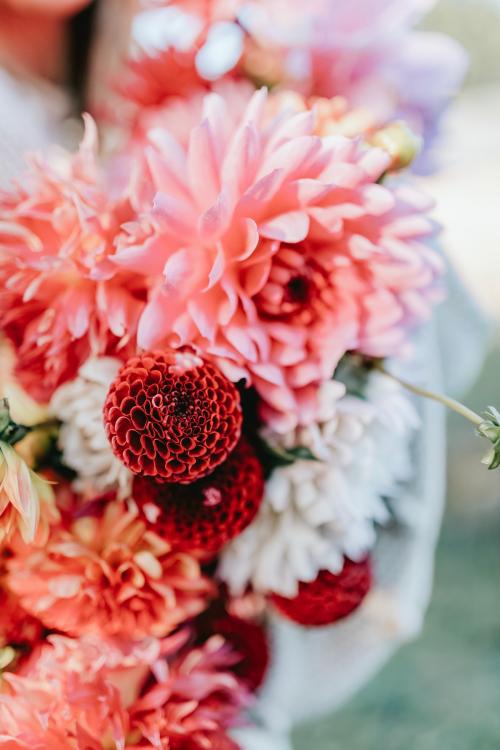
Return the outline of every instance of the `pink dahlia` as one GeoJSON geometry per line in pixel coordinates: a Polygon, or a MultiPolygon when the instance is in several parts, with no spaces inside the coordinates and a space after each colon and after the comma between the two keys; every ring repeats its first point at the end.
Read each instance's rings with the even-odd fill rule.
{"type": "Polygon", "coordinates": [[[108,259],[113,251],[113,241],[121,221],[128,217],[125,206],[112,200],[96,166],[96,133],[94,123],[87,117],[85,137],[76,156],[60,153],[47,163],[34,158],[27,179],[13,191],[0,193],[0,327],[14,344],[17,352],[17,375],[29,392],[40,400],[47,399],[58,385],[75,376],[80,365],[92,354],[126,354],[134,350],[137,321],[144,306],[146,292],[145,279],[120,270],[108,259]]]}
{"type": "Polygon", "coordinates": [[[107,642],[72,639],[56,636],[46,644],[20,675],[6,674],[0,701],[0,750],[104,750],[111,747],[133,750],[168,748],[179,750],[237,750],[237,746],[227,736],[226,729],[234,723],[240,710],[246,705],[247,695],[244,686],[228,670],[236,658],[220,637],[212,637],[203,647],[196,649],[182,648],[176,635],[154,664],[146,663],[141,680],[141,697],[126,695],[130,672],[125,667],[119,674],[114,663],[115,648],[110,659],[107,642]]]}
{"type": "Polygon", "coordinates": [[[203,120],[191,129],[188,143],[159,128],[145,145],[144,177],[132,199],[142,213],[142,222],[130,225],[119,241],[114,262],[121,268],[153,278],[152,292],[138,325],[138,344],[145,348],[190,344],[215,358],[230,379],[250,378],[266,405],[263,416],[276,422],[306,421],[314,415],[318,383],[330,378],[341,355],[352,349],[383,356],[399,351],[411,326],[426,316],[437,297],[436,281],[441,272],[441,260],[424,242],[434,230],[425,213],[430,204],[408,188],[377,185],[392,159],[385,152],[342,137],[315,136],[314,112],[282,112],[270,119],[264,89],[253,95],[242,117],[233,117],[230,102],[213,93],[205,98],[203,120]]]}
{"type": "Polygon", "coordinates": [[[144,6],[153,8],[173,6],[189,14],[197,17],[207,23],[212,23],[217,21],[232,20],[236,17],[238,9],[243,5],[244,0],[146,0],[144,6]]]}
{"type": "Polygon", "coordinates": [[[0,750],[28,750],[35,748],[55,750],[103,750],[109,746],[107,739],[113,739],[117,746],[124,747],[128,718],[122,708],[118,689],[92,670],[77,672],[59,667],[58,671],[39,679],[35,676],[4,675],[4,689],[0,697],[0,750]]]}
{"type": "Polygon", "coordinates": [[[138,730],[154,747],[169,747],[181,750],[238,750],[238,745],[227,736],[226,729],[238,723],[238,716],[248,699],[243,683],[229,670],[239,657],[235,655],[220,636],[212,636],[202,647],[188,650],[170,664],[163,677],[132,706],[130,711],[133,728],[138,730]]]}
{"type": "Polygon", "coordinates": [[[214,587],[202,574],[198,562],[190,555],[171,552],[169,545],[147,529],[139,519],[135,506],[112,500],[102,509],[88,505],[88,516],[82,511],[72,520],[54,529],[47,544],[41,549],[20,545],[8,564],[7,584],[27,612],[39,618],[46,627],[72,634],[97,633],[104,635],[123,635],[133,639],[150,635],[162,637],[186,620],[202,611],[214,587]]]}
{"type": "Polygon", "coordinates": [[[137,56],[129,60],[122,78],[118,83],[118,89],[122,96],[136,106],[138,117],[144,108],[158,106],[172,97],[186,96],[197,90],[206,88],[206,84],[201,78],[195,66],[196,52],[191,50],[181,51],[172,47],[152,53],[143,51],[137,56]]]}
{"type": "Polygon", "coordinates": [[[5,674],[5,688],[0,696],[0,748],[7,750],[24,750],[30,748],[57,750],[103,750],[110,745],[123,748],[129,727],[129,718],[124,708],[120,692],[113,682],[113,672],[109,669],[106,643],[102,641],[96,643],[53,636],[32,657],[19,674],[5,674]]]}

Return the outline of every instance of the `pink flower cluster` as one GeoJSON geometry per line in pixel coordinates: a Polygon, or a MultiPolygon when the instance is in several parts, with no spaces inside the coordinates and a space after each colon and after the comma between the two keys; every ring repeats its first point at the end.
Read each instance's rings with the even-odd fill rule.
{"type": "Polygon", "coordinates": [[[265,89],[248,96],[246,83],[236,97],[212,93],[187,108],[178,137],[161,125],[152,129],[103,176],[95,167],[92,123],[77,157],[60,155],[59,172],[35,165],[34,183],[0,200],[2,255],[0,278],[5,289],[0,299],[0,325],[18,349],[18,373],[24,385],[37,397],[49,395],[57,385],[72,377],[89,355],[112,353],[124,358],[136,347],[191,346],[214,359],[231,380],[252,383],[261,397],[264,419],[285,426],[306,422],[314,416],[318,386],[331,377],[341,356],[351,349],[379,357],[400,351],[413,324],[427,317],[438,296],[442,261],[426,242],[435,229],[425,214],[430,202],[405,185],[378,184],[390,164],[390,155],[359,140],[315,134],[315,111],[280,110],[273,115],[265,89]]]}
{"type": "Polygon", "coordinates": [[[5,688],[0,695],[0,749],[19,750],[36,747],[58,750],[103,750],[111,745],[129,750],[180,748],[196,750],[237,750],[237,746],[227,735],[225,729],[233,724],[247,699],[245,690],[230,670],[235,658],[221,637],[214,636],[198,649],[183,645],[188,634],[182,633],[152,645],[148,652],[141,653],[110,646],[101,640],[88,637],[77,640],[52,635],[19,673],[5,675],[5,688]]]}
{"type": "MultiPolygon", "coordinates": [[[[183,68],[191,71],[190,84],[208,85],[196,63],[196,55],[207,39],[214,24],[220,21],[231,22],[244,29],[246,35],[233,74],[238,76],[241,72],[265,83],[295,88],[310,96],[343,97],[351,107],[369,108],[374,121],[380,125],[396,118],[404,118],[424,139],[424,154],[415,164],[421,172],[435,168],[435,155],[432,150],[442,116],[450,100],[457,92],[467,67],[467,58],[463,49],[452,39],[440,33],[414,30],[414,26],[434,7],[434,0],[309,0],[306,13],[302,0],[196,0],[150,0],[149,7],[173,7],[197,19],[202,31],[193,40],[190,50],[184,51],[183,68]]],[[[148,90],[152,78],[145,71],[153,71],[157,103],[183,90],[172,91],[169,67],[178,52],[171,46],[151,54],[145,54],[130,67],[136,84],[128,91],[138,93],[138,72],[142,69],[145,75],[141,76],[144,90],[148,90]]]]}
{"type": "Polygon", "coordinates": [[[125,201],[112,197],[96,162],[97,146],[95,123],[87,116],[85,137],[76,156],[56,151],[50,161],[33,158],[27,178],[11,192],[0,194],[0,281],[0,326],[17,348],[19,380],[36,399],[47,400],[55,388],[75,375],[80,365],[92,354],[119,353],[123,356],[134,351],[137,324],[147,296],[144,280],[120,271],[110,259],[114,252],[114,241],[121,225],[130,215],[125,201]]]}

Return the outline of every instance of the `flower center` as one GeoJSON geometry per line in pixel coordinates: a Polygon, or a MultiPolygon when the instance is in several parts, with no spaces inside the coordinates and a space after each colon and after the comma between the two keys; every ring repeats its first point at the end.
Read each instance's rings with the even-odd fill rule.
{"type": "Polygon", "coordinates": [[[301,305],[307,303],[310,299],[312,295],[314,283],[304,275],[297,275],[289,280],[285,288],[285,296],[284,294],[285,301],[301,305]]]}

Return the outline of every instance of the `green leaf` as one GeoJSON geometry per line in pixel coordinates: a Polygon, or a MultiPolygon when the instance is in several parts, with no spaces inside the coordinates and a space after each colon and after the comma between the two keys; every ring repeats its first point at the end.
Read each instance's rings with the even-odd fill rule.
{"type": "Polygon", "coordinates": [[[494,470],[500,466],[500,413],[494,406],[489,406],[484,415],[484,421],[478,427],[476,431],[478,435],[490,441],[491,445],[490,449],[481,462],[487,465],[489,470],[494,470]]]}
{"type": "Polygon", "coordinates": [[[281,446],[273,445],[263,441],[262,444],[263,448],[273,467],[280,466],[289,465],[298,460],[318,460],[310,450],[304,446],[299,446],[289,449],[282,448],[281,446]]]}
{"type": "Polygon", "coordinates": [[[26,426],[17,423],[11,419],[8,399],[5,398],[0,400],[0,441],[1,441],[10,445],[14,445],[22,440],[33,428],[26,426]]]}

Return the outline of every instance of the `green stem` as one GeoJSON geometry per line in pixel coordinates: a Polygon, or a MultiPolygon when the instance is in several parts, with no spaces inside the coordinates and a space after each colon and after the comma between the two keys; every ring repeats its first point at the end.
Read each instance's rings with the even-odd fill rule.
{"type": "Polygon", "coordinates": [[[419,396],[436,401],[460,415],[472,423],[476,426],[481,425],[485,419],[461,403],[452,398],[417,386],[387,371],[381,363],[377,362],[373,365],[378,371],[390,378],[411,392],[419,396]]]}
{"type": "Polygon", "coordinates": [[[36,424],[30,426],[27,428],[31,431],[49,429],[56,428],[60,426],[60,422],[57,418],[52,418],[36,424]]]}

